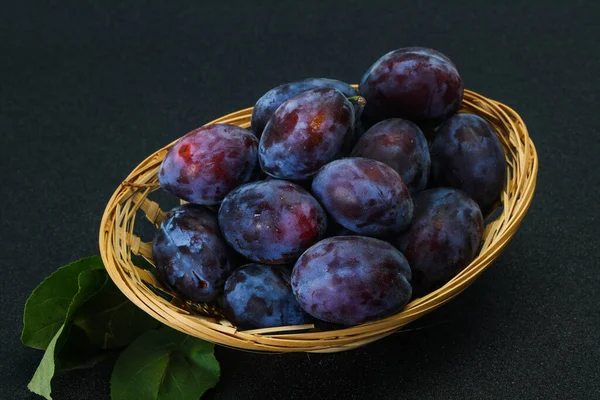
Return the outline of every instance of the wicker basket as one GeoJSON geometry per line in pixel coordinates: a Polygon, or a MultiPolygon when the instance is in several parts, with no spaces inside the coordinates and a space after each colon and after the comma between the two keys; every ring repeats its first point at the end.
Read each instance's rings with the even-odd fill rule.
{"type": "MultiPolygon", "coordinates": [[[[117,189],[109,201],[102,218],[99,239],[101,256],[112,279],[122,292],[139,307],[161,322],[185,333],[215,343],[239,349],[272,352],[334,352],[352,349],[384,337],[451,300],[469,286],[498,257],[518,228],[530,205],[535,189],[538,161],[534,145],[521,118],[507,106],[466,90],[461,112],[474,113],[486,119],[496,130],[505,148],[509,170],[506,189],[502,194],[502,212],[498,218],[486,225],[482,249],[474,261],[446,285],[422,298],[414,299],[399,313],[381,320],[340,330],[320,331],[309,325],[241,331],[221,316],[217,308],[204,304],[192,304],[171,296],[149,271],[133,264],[132,255],[141,255],[152,263],[151,243],[144,243],[134,232],[136,217],[143,215],[153,224],[159,225],[166,213],[147,196],[159,188],[157,173],[161,161],[174,142],[154,153],[135,168],[117,189]]],[[[210,123],[231,123],[246,128],[250,126],[252,107],[218,118],[210,123]]]]}

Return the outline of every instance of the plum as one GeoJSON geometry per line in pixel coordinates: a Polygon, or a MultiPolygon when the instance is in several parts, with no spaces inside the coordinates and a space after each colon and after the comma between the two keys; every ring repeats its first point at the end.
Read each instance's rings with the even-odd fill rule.
{"type": "Polygon", "coordinates": [[[224,293],[224,307],[225,313],[236,326],[243,328],[266,328],[270,327],[305,324],[309,322],[310,318],[302,309],[297,302],[292,292],[290,283],[291,267],[283,265],[276,266],[251,263],[238,268],[230,275],[225,284],[224,293]]]}
{"type": "Polygon", "coordinates": [[[168,151],[159,168],[158,177],[159,182],[164,189],[178,197],[191,203],[205,205],[216,205],[233,189],[250,180],[257,162],[257,153],[258,141],[252,133],[238,126],[229,124],[211,124],[194,130],[184,136],[168,151]]]}
{"type": "Polygon", "coordinates": [[[261,137],[259,145],[259,161],[262,168],[270,176],[281,179],[302,180],[310,178],[324,165],[333,160],[342,157],[351,145],[355,121],[353,107],[339,90],[327,88],[306,91],[284,102],[274,113],[267,124],[261,137]]]}
{"type": "Polygon", "coordinates": [[[322,238],[327,228],[327,217],[324,210],[313,196],[297,184],[281,180],[272,179],[245,184],[234,190],[224,199],[219,210],[219,223],[226,240],[234,249],[252,261],[269,264],[281,264],[293,262],[309,247],[322,238]]]}
{"type": "Polygon", "coordinates": [[[478,203],[484,215],[488,214],[500,200],[500,195],[506,184],[507,166],[505,155],[501,142],[491,126],[485,119],[473,114],[457,114],[445,122],[438,130],[430,148],[431,156],[431,177],[433,185],[452,187],[463,190],[474,200],[478,203]]]}
{"type": "Polygon", "coordinates": [[[352,157],[334,161],[324,166],[313,180],[312,185],[312,190],[315,196],[335,221],[347,229],[364,235],[381,237],[394,233],[398,233],[407,227],[411,220],[413,209],[412,200],[408,190],[399,174],[389,166],[381,162],[365,158],[352,157]]]}
{"type": "Polygon", "coordinates": [[[403,253],[411,267],[413,292],[415,296],[422,296],[444,285],[467,266],[475,257],[479,248],[483,231],[483,218],[478,205],[461,190],[450,188],[434,188],[422,192],[414,198],[414,216],[408,230],[392,239],[392,243],[403,253]]]}
{"type": "Polygon", "coordinates": [[[276,87],[267,92],[258,100],[253,109],[251,123],[252,129],[256,136],[260,138],[267,123],[277,108],[286,101],[295,96],[301,93],[312,89],[323,88],[329,88],[336,89],[351,100],[354,106],[356,119],[360,118],[363,106],[357,98],[359,94],[355,88],[348,84],[338,80],[323,78],[309,78],[303,80],[284,84],[276,87]]]}
{"type": "Polygon", "coordinates": [[[187,204],[172,209],[165,217],[155,235],[153,242],[153,257],[160,281],[185,298],[197,302],[211,302],[221,293],[225,280],[233,268],[230,256],[231,250],[227,245],[221,235],[216,216],[204,207],[191,204],[187,204]]]}
{"type": "Polygon", "coordinates": [[[411,297],[412,290],[410,285],[411,271],[408,262],[401,252],[385,241],[363,236],[338,236],[320,241],[303,253],[296,263],[292,273],[292,289],[300,306],[309,314],[321,320],[335,324],[352,325],[382,318],[400,311],[407,303],[411,297]]]}
{"type": "Polygon", "coordinates": [[[392,118],[404,118],[418,123],[427,122],[441,122],[459,109],[463,96],[463,82],[454,64],[444,55],[436,50],[420,47],[409,47],[395,50],[384,55],[371,66],[364,75],[359,86],[359,91],[366,100],[366,105],[363,114],[365,118],[374,122],[392,118]]]}
{"type": "Polygon", "coordinates": [[[390,166],[399,173],[412,196],[425,189],[428,180],[430,169],[430,156],[427,140],[417,125],[409,121],[397,118],[393,118],[379,122],[373,126],[360,138],[351,154],[352,157],[364,157],[380,161],[390,166]]]}

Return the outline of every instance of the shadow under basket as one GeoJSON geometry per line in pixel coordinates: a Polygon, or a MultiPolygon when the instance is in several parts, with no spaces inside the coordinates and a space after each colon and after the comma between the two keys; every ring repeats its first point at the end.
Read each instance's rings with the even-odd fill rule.
{"type": "MultiPolygon", "coordinates": [[[[121,291],[135,304],[160,322],[187,334],[221,345],[243,350],[280,353],[285,352],[337,352],[359,347],[389,335],[449,301],[465,289],[496,260],[520,225],[531,203],[535,188],[538,163],[536,152],[525,125],[519,115],[507,106],[465,89],[461,112],[477,114],[487,120],[492,125],[504,146],[508,166],[507,183],[502,195],[500,209],[494,214],[495,219],[487,222],[482,246],[478,255],[466,268],[441,288],[421,298],[414,299],[400,312],[387,318],[343,329],[327,330],[308,325],[240,331],[222,316],[217,307],[206,304],[194,304],[183,301],[161,285],[146,262],[141,257],[152,263],[152,246],[134,233],[134,226],[149,222],[156,228],[167,213],[148,197],[160,187],[157,174],[161,162],[169,149],[175,142],[157,151],[137,166],[115,192],[108,203],[102,219],[99,238],[101,255],[109,275],[121,291]]],[[[247,129],[250,125],[252,107],[215,119],[212,123],[231,123],[247,129]]]]}

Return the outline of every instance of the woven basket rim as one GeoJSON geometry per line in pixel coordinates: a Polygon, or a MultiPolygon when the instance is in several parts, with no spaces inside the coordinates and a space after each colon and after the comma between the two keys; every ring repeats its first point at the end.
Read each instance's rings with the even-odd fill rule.
{"type": "MultiPolygon", "coordinates": [[[[111,278],[123,293],[140,308],[161,322],[183,332],[221,345],[240,349],[273,352],[303,351],[308,352],[330,352],[347,350],[361,346],[391,334],[407,324],[444,304],[462,292],[497,258],[513,236],[523,219],[533,199],[538,168],[538,159],[534,145],[520,116],[508,106],[466,89],[463,106],[459,112],[471,112],[480,115],[492,124],[503,142],[506,151],[509,171],[507,185],[502,197],[503,210],[501,215],[486,226],[484,245],[475,259],[461,272],[443,287],[423,297],[411,301],[401,312],[383,319],[337,330],[300,332],[308,326],[288,327],[289,332],[284,333],[281,328],[274,328],[242,331],[214,319],[190,314],[174,306],[168,305],[157,296],[152,297],[145,291],[143,281],[156,282],[150,274],[136,267],[131,260],[131,253],[143,254],[144,244],[133,233],[137,210],[142,209],[148,219],[154,222],[161,220],[165,213],[146,196],[158,188],[156,181],[156,166],[169,149],[179,138],[151,154],[139,164],[116,189],[108,202],[103,214],[100,227],[99,242],[102,259],[111,278]],[[124,222],[125,226],[119,226],[118,221],[124,222]],[[492,240],[487,240],[490,234],[494,235],[492,240]]],[[[249,107],[224,116],[208,123],[232,123],[248,128],[253,107],[249,107]]]]}

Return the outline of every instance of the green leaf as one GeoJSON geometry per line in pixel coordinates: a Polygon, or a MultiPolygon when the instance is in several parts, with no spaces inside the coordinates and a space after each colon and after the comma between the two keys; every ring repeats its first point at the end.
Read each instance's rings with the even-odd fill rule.
{"type": "Polygon", "coordinates": [[[214,356],[214,345],[199,339],[184,334],[167,327],[163,327],[157,330],[151,330],[142,335],[121,353],[114,368],[111,379],[111,400],[128,400],[132,399],[145,400],[176,400],[199,399],[206,390],[215,386],[220,376],[220,367],[214,356]]]}
{"type": "MultiPolygon", "coordinates": [[[[88,299],[96,294],[106,283],[106,271],[99,269],[82,270],[77,276],[78,290],[72,299],[63,318],[63,322],[48,345],[44,355],[28,387],[33,392],[51,400],[51,381],[56,373],[68,370],[91,367],[108,356],[109,352],[104,352],[99,348],[92,344],[83,331],[68,322],[75,310],[88,299]]],[[[70,275],[64,274],[65,279],[70,279],[70,275]]]]}
{"type": "Polygon", "coordinates": [[[67,324],[55,347],[55,358],[56,372],[64,372],[77,369],[91,368],[100,362],[112,356],[115,352],[101,349],[92,343],[83,330],[72,324],[67,324]]]}
{"type": "Polygon", "coordinates": [[[24,313],[24,326],[21,337],[23,343],[30,347],[43,350],[47,348],[64,322],[74,297],[79,291],[78,275],[84,271],[104,268],[100,256],[93,256],[72,263],[60,268],[41,283],[30,295],[26,303],[24,313]]]}
{"type": "Polygon", "coordinates": [[[73,299],[70,305],[65,318],[65,328],[56,345],[55,356],[56,369],[61,372],[74,369],[89,368],[111,355],[111,353],[104,351],[90,340],[82,329],[69,323],[74,314],[78,311],[79,307],[91,298],[100,294],[103,288],[113,283],[109,278],[107,272],[103,269],[91,269],[93,270],[82,271],[78,277],[78,282],[79,290],[73,299]]]}
{"type": "Polygon", "coordinates": [[[83,270],[78,276],[78,285],[79,289],[73,298],[65,316],[62,327],[62,334],[58,335],[53,352],[56,365],[56,372],[74,369],[91,367],[97,363],[110,355],[94,344],[90,340],[80,328],[75,327],[68,323],[72,316],[80,306],[92,297],[99,293],[102,288],[107,284],[109,279],[105,270],[99,269],[83,270]]]}
{"type": "Polygon", "coordinates": [[[102,350],[92,345],[83,331],[70,324],[61,326],[48,346],[40,363],[32,379],[28,385],[29,390],[47,399],[51,399],[51,382],[54,376],[58,373],[76,369],[89,368],[104,360],[114,353],[102,350]]]}
{"type": "Polygon", "coordinates": [[[78,276],[78,285],[79,289],[73,298],[65,316],[65,321],[71,320],[81,306],[91,298],[101,293],[104,287],[112,283],[109,278],[107,272],[103,269],[95,269],[81,272],[78,276]]]}
{"type": "MultiPolygon", "coordinates": [[[[92,269],[82,270],[77,277],[78,290],[73,296],[65,312],[60,326],[48,344],[43,358],[28,387],[33,392],[50,400],[51,381],[55,374],[73,369],[88,368],[116,353],[105,349],[110,348],[97,343],[97,337],[110,337],[102,342],[111,344],[120,343],[128,344],[144,330],[156,327],[158,323],[129,302],[123,303],[126,299],[118,290],[104,269],[96,268],[91,263],[92,269]],[[86,330],[74,324],[74,320],[87,320],[83,317],[98,319],[91,324],[95,329],[90,336],[86,330]],[[102,305],[108,307],[116,301],[119,305],[114,310],[102,310],[102,305]],[[130,319],[126,322],[122,322],[126,315],[130,319]],[[137,317],[137,313],[144,316],[137,317]],[[86,315],[86,311],[92,314],[86,315]]],[[[69,274],[63,274],[58,277],[68,280],[72,279],[69,274]]],[[[62,286],[54,282],[55,287],[62,286]]]]}
{"type": "Polygon", "coordinates": [[[48,344],[46,351],[40,363],[27,387],[31,391],[49,400],[51,400],[51,388],[50,384],[55,371],[54,353],[57,342],[63,331],[65,325],[61,325],[53,337],[48,344]]]}
{"type": "Polygon", "coordinates": [[[123,347],[129,344],[141,334],[160,325],[158,321],[154,319],[134,304],[125,296],[119,290],[109,278],[105,271],[99,271],[104,273],[107,282],[100,290],[77,310],[73,318],[73,323],[84,331],[95,345],[103,349],[113,349],[123,347]]]}

